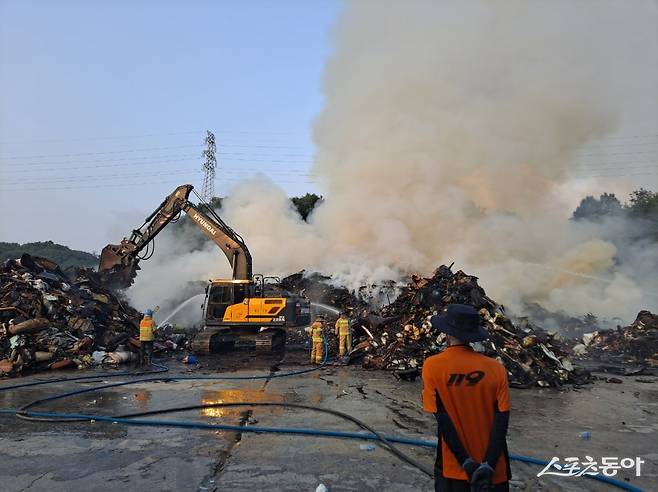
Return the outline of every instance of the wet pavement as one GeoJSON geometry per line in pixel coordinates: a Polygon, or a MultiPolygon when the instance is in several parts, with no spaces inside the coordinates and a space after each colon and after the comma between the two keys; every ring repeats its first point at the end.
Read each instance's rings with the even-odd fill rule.
{"type": "MultiPolygon", "coordinates": [[[[378,491],[433,490],[431,480],[378,446],[373,450],[361,450],[362,440],[159,427],[143,427],[106,423],[46,423],[21,421],[10,415],[0,415],[0,490],[6,491],[213,490],[313,490],[322,482],[333,491],[378,491]]],[[[167,382],[153,381],[80,395],[38,407],[42,411],[79,412],[112,415],[204,403],[240,401],[262,401],[309,404],[337,410],[356,416],[383,433],[416,438],[430,438],[435,432],[434,416],[423,413],[420,404],[420,382],[397,382],[390,374],[349,367],[328,366],[317,371],[292,377],[241,381],[215,380],[167,382]]],[[[548,460],[555,457],[642,457],[646,462],[638,479],[630,470],[621,470],[616,476],[646,490],[658,490],[658,383],[655,378],[621,377],[622,385],[600,381],[583,389],[560,392],[553,390],[512,390],[512,415],[509,437],[509,452],[548,460]],[[578,433],[589,431],[592,439],[583,441],[578,433]]],[[[287,408],[240,407],[195,410],[147,418],[251,426],[315,428],[344,431],[359,431],[355,425],[323,413],[287,408]]],[[[192,370],[172,359],[168,375],[270,375],[307,368],[305,352],[290,350],[284,355],[229,354],[203,359],[200,369],[192,370]]],[[[615,490],[586,478],[536,477],[540,467],[513,463],[513,490],[595,490],[615,490]]],[[[14,408],[44,396],[126,379],[109,379],[100,374],[98,379],[0,392],[0,408],[14,408]]],[[[431,468],[432,450],[399,445],[401,450],[431,468]]],[[[34,375],[20,379],[0,381],[1,385],[79,374],[68,372],[34,375]]]]}

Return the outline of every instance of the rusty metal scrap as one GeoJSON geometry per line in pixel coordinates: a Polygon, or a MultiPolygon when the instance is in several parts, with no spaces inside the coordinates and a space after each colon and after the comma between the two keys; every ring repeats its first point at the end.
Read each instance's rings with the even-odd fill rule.
{"type": "MultiPolygon", "coordinates": [[[[347,290],[330,286],[328,278],[316,275],[306,276],[301,272],[284,280],[287,289],[293,291],[301,286],[312,300],[329,304],[351,313],[353,322],[353,349],[350,355],[350,363],[361,363],[365,368],[390,370],[401,379],[413,379],[413,375],[419,373],[425,358],[441,351],[445,346],[445,336],[433,330],[428,318],[432,315],[441,313],[450,303],[470,304],[479,310],[491,336],[489,340],[474,345],[476,349],[499,360],[507,368],[511,385],[518,387],[558,387],[566,383],[585,383],[590,375],[574,367],[567,355],[568,351],[559,336],[532,325],[526,319],[516,323],[504,313],[504,309],[489,297],[478,283],[478,278],[460,271],[453,272],[451,266],[441,265],[430,278],[411,274],[406,285],[400,287],[394,301],[374,309],[368,299],[347,290]]],[[[372,288],[360,289],[359,294],[372,288]]]]}
{"type": "Polygon", "coordinates": [[[645,310],[639,312],[636,319],[631,325],[624,327],[619,326],[614,330],[603,330],[583,335],[583,348],[577,345],[580,355],[586,354],[594,359],[627,364],[629,363],[658,369],[658,315],[645,310]]]}
{"type": "Polygon", "coordinates": [[[141,315],[116,294],[103,287],[94,272],[84,269],[80,269],[70,274],[64,273],[57,264],[47,259],[23,254],[20,259],[6,261],[0,268],[0,375],[15,375],[28,370],[39,370],[72,366],[84,367],[93,363],[92,352],[99,350],[115,350],[118,341],[137,335],[141,315]]]}
{"type": "Polygon", "coordinates": [[[321,275],[317,273],[306,274],[303,270],[299,272],[282,279],[280,286],[283,289],[300,295],[304,295],[314,302],[318,302],[343,309],[350,308],[356,308],[364,306],[364,302],[358,295],[344,287],[339,286],[335,286],[330,283],[331,277],[321,275]]]}

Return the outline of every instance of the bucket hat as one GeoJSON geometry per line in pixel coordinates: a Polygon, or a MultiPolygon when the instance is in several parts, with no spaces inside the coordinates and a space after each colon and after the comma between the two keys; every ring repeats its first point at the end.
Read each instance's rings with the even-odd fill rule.
{"type": "Polygon", "coordinates": [[[487,331],[482,325],[481,319],[477,310],[471,306],[460,304],[452,304],[447,307],[445,314],[439,315],[434,315],[429,319],[434,329],[455,337],[463,341],[468,343],[480,341],[487,339],[489,335],[487,331]]]}

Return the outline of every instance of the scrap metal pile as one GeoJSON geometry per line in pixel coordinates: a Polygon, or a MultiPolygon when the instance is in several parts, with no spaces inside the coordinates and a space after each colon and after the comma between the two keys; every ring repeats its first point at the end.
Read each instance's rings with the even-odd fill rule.
{"type": "Polygon", "coordinates": [[[130,338],[137,334],[141,315],[125,301],[101,286],[95,273],[89,270],[81,269],[67,275],[53,262],[47,259],[23,254],[20,259],[6,261],[0,268],[0,375],[15,375],[27,370],[38,370],[73,366],[84,367],[100,362],[119,363],[138,359],[134,343],[130,351],[130,338]]]}
{"type": "Polygon", "coordinates": [[[312,302],[321,303],[342,309],[363,307],[365,305],[362,299],[349,291],[346,287],[330,285],[331,277],[315,273],[307,273],[303,270],[284,278],[279,285],[284,290],[308,297],[312,302]]]}
{"type": "Polygon", "coordinates": [[[648,311],[640,311],[636,319],[631,325],[624,327],[618,327],[614,330],[599,331],[583,335],[583,343],[574,347],[574,352],[580,355],[586,354],[592,358],[600,361],[615,362],[623,364],[631,364],[658,369],[658,316],[648,311]]]}
{"type": "MultiPolygon", "coordinates": [[[[434,331],[428,320],[429,316],[441,313],[447,305],[455,303],[469,304],[478,309],[490,333],[490,339],[476,346],[477,349],[501,361],[508,369],[510,384],[517,387],[550,386],[557,387],[565,383],[584,383],[589,377],[588,373],[575,369],[567,357],[568,351],[557,334],[532,325],[525,318],[516,324],[504,314],[504,308],[489,298],[478,284],[478,278],[460,271],[454,272],[446,265],[438,268],[431,277],[411,276],[408,284],[400,288],[398,296],[392,303],[375,310],[364,309],[365,301],[356,294],[345,293],[345,289],[335,291],[327,284],[321,290],[316,284],[319,278],[309,277],[311,289],[306,285],[307,295],[318,302],[330,303],[351,313],[353,321],[353,350],[350,356],[350,363],[360,362],[366,368],[393,370],[402,377],[411,377],[418,372],[425,358],[438,352],[443,348],[445,340],[443,335],[434,331]],[[325,297],[313,298],[313,292],[324,292],[325,297]],[[345,299],[347,303],[335,302],[345,299]]],[[[287,288],[294,291],[293,287],[289,282],[287,288]]]]}

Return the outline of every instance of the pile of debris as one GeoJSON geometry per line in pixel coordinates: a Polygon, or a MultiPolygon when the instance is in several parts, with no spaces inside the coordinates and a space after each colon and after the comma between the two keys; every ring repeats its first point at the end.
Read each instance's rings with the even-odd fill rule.
{"type": "MultiPolygon", "coordinates": [[[[450,266],[442,265],[428,278],[413,275],[406,286],[402,287],[393,302],[378,309],[366,309],[367,301],[355,293],[326,285],[322,288],[315,284],[323,281],[323,277],[311,277],[307,280],[314,289],[306,289],[306,294],[313,300],[311,295],[319,292],[324,295],[318,299],[349,312],[353,321],[353,350],[350,355],[350,363],[360,362],[365,368],[393,370],[401,378],[412,378],[418,374],[426,357],[440,352],[445,345],[445,336],[433,330],[429,320],[430,316],[441,313],[450,304],[458,303],[471,305],[478,309],[490,333],[490,339],[475,345],[476,349],[502,362],[508,369],[510,384],[516,387],[558,387],[566,383],[582,384],[588,380],[589,374],[574,367],[568,357],[568,349],[557,332],[548,332],[529,323],[527,319],[522,319],[515,324],[505,313],[504,308],[488,297],[478,282],[478,278],[460,271],[453,272],[450,266]]],[[[303,273],[299,273],[294,284],[287,284],[290,290],[299,285],[304,285],[303,273]]]]}
{"type": "Polygon", "coordinates": [[[136,343],[131,337],[137,335],[141,315],[124,300],[102,286],[94,272],[86,269],[80,269],[68,275],[61,270],[57,264],[47,259],[23,254],[20,259],[6,261],[0,268],[0,375],[15,375],[27,370],[38,370],[74,366],[83,367],[103,362],[116,364],[138,359],[136,343]]]}
{"type": "Polygon", "coordinates": [[[316,304],[321,304],[334,307],[342,310],[359,308],[365,305],[363,299],[343,286],[336,286],[331,284],[331,277],[315,273],[308,274],[303,270],[282,279],[279,285],[284,290],[306,297],[316,304]]]}
{"type": "Polygon", "coordinates": [[[581,338],[584,334],[600,330],[601,324],[605,323],[605,320],[600,321],[598,317],[591,313],[587,313],[579,317],[574,316],[563,311],[550,311],[536,303],[526,303],[523,309],[527,316],[534,322],[547,329],[554,330],[558,330],[563,337],[574,341],[581,338]]]}
{"type": "Polygon", "coordinates": [[[640,311],[636,319],[631,325],[624,327],[619,326],[614,330],[597,331],[583,335],[582,339],[583,343],[575,346],[573,350],[574,354],[581,356],[586,354],[595,360],[623,364],[632,364],[644,367],[658,368],[658,316],[648,311],[640,311]]]}
{"type": "MultiPolygon", "coordinates": [[[[303,270],[282,279],[280,283],[275,286],[276,289],[307,297],[311,301],[314,313],[326,315],[327,319],[327,329],[325,333],[331,354],[337,351],[338,341],[333,328],[340,311],[344,311],[352,313],[359,312],[367,307],[363,294],[363,288],[358,294],[349,290],[343,286],[335,285],[331,277],[314,272],[309,273],[303,270]]],[[[306,346],[309,342],[308,334],[303,331],[295,330],[288,330],[286,345],[306,346]]]]}
{"type": "Polygon", "coordinates": [[[441,313],[447,305],[457,303],[470,305],[479,310],[490,334],[490,339],[476,345],[476,349],[502,362],[508,370],[511,385],[516,387],[549,386],[557,387],[565,383],[584,383],[588,375],[576,371],[567,356],[567,351],[557,333],[547,332],[523,319],[517,326],[505,315],[504,308],[488,297],[478,282],[478,278],[460,271],[452,272],[451,266],[442,265],[428,278],[414,276],[392,304],[381,309],[380,314],[384,319],[382,328],[374,330],[373,336],[366,340],[364,363],[366,367],[392,369],[404,372],[412,371],[422,364],[424,358],[439,351],[444,343],[443,334],[434,332],[428,319],[432,315],[441,313]]]}

